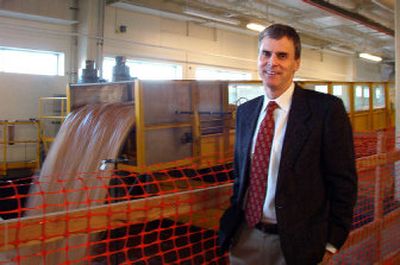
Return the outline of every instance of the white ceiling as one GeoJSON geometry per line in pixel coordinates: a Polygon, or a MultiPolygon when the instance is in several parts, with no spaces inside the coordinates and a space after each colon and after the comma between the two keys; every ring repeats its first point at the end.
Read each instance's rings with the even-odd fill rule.
{"type": "Polygon", "coordinates": [[[184,10],[189,8],[211,14],[217,18],[238,20],[241,24],[233,26],[227,24],[228,27],[233,27],[237,30],[244,30],[247,23],[252,22],[270,24],[275,22],[293,25],[300,32],[304,44],[315,49],[336,51],[346,53],[368,52],[383,57],[386,62],[394,62],[394,0],[332,0],[328,1],[318,0],[106,0],[109,5],[122,5],[149,10],[165,11],[157,14],[165,14],[184,15],[186,19],[206,24],[210,22],[224,24],[223,22],[217,22],[212,19],[203,19],[185,14],[184,10]]]}

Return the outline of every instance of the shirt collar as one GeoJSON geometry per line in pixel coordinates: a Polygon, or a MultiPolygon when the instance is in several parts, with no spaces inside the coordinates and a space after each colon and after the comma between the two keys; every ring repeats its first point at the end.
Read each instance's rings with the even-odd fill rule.
{"type": "Polygon", "coordinates": [[[266,111],[266,107],[269,102],[270,101],[274,101],[278,104],[280,109],[286,112],[288,112],[290,109],[291,104],[295,86],[294,83],[295,82],[292,82],[288,89],[281,95],[277,98],[273,100],[269,99],[267,95],[265,93],[264,95],[264,99],[262,111],[266,111]]]}

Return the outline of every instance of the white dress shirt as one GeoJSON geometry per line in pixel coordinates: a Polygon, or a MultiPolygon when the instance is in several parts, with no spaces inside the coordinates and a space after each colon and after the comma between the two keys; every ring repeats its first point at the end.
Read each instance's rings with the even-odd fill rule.
{"type": "MultiPolygon", "coordinates": [[[[290,110],[294,88],[294,83],[292,83],[288,89],[280,96],[273,100],[280,106],[273,113],[275,123],[274,136],[271,150],[266,193],[263,209],[263,215],[262,222],[269,223],[276,223],[275,202],[275,193],[279,169],[282,148],[287,124],[288,116],[290,110]]],[[[251,153],[253,157],[256,140],[261,123],[266,114],[266,108],[270,100],[265,93],[263,105],[260,112],[256,128],[254,132],[251,153]]]]}

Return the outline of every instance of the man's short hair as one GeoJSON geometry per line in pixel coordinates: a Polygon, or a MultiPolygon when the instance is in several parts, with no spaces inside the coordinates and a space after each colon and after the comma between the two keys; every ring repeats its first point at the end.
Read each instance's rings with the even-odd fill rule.
{"type": "Polygon", "coordinates": [[[295,59],[299,59],[301,56],[301,44],[300,37],[294,28],[290,26],[282,24],[272,24],[263,30],[259,35],[259,46],[264,38],[266,37],[278,40],[284,37],[286,37],[293,42],[295,50],[295,59]]]}

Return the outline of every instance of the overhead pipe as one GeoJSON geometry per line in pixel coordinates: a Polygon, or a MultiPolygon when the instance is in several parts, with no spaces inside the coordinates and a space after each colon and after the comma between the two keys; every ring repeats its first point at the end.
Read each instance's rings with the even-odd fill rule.
{"type": "Polygon", "coordinates": [[[389,12],[394,13],[394,2],[392,1],[373,0],[372,1],[373,3],[389,12]]]}
{"type": "Polygon", "coordinates": [[[394,36],[395,34],[394,30],[393,30],[374,21],[366,17],[354,12],[352,12],[338,6],[332,4],[328,2],[320,0],[304,0],[302,1],[308,4],[309,4],[326,11],[345,18],[356,22],[391,36],[394,36]]]}

